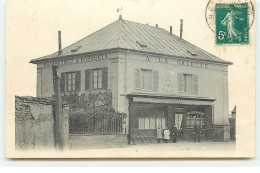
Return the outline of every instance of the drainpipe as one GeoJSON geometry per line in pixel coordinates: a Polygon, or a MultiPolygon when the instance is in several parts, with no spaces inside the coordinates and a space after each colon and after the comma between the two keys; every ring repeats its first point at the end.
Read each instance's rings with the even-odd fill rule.
{"type": "MultiPolygon", "coordinates": [[[[126,57],[129,52],[128,50],[125,54],[124,60],[125,60],[124,66],[125,64],[124,71],[124,97],[125,95],[124,104],[124,112],[127,112],[127,108],[129,107],[129,103],[127,106],[127,94],[126,96],[127,92],[127,82],[126,84],[127,80],[127,59],[126,57]]],[[[128,132],[129,138],[130,136],[130,113],[128,110],[128,132]]],[[[125,129],[125,134],[127,130],[127,129],[125,129]]]]}

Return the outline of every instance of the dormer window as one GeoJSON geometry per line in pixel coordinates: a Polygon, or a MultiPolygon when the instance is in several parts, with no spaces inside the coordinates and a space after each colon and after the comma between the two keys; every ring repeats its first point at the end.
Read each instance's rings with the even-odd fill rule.
{"type": "Polygon", "coordinates": [[[197,54],[195,53],[193,53],[189,51],[186,51],[193,56],[197,56],[197,54]]]}
{"type": "Polygon", "coordinates": [[[144,43],[141,41],[136,41],[137,44],[142,48],[147,48],[148,46],[144,43]]]}
{"type": "Polygon", "coordinates": [[[71,48],[71,52],[75,52],[80,48],[82,47],[80,46],[75,46],[72,50],[71,48]]]}

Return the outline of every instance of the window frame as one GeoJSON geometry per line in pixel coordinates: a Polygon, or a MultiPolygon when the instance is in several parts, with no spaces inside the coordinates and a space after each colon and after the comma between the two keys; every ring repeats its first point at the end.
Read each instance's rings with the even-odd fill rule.
{"type": "Polygon", "coordinates": [[[184,80],[184,93],[187,94],[192,94],[193,88],[193,84],[192,77],[193,79],[193,74],[185,74],[184,72],[183,76],[184,80]],[[187,76],[190,76],[190,90],[188,93],[187,90],[187,76]]]}
{"type": "Polygon", "coordinates": [[[74,72],[66,72],[65,75],[66,73],[65,84],[65,91],[68,92],[75,92],[76,90],[76,71],[72,71],[74,72]],[[70,75],[71,75],[70,84],[70,90],[68,90],[69,86],[69,84],[68,80],[69,82],[68,77],[70,75]],[[73,76],[72,75],[74,74],[74,78],[71,77],[73,76]],[[72,86],[73,88],[73,85],[74,85],[74,90],[73,90],[72,86]],[[74,79],[74,84],[73,83],[73,80],[74,79]]]}
{"type": "Polygon", "coordinates": [[[158,128],[157,119],[160,119],[160,127],[161,129],[165,129],[167,125],[166,126],[167,122],[167,117],[163,117],[149,116],[142,116],[138,117],[138,130],[156,130],[158,128]],[[151,128],[151,121],[152,117],[154,120],[154,128],[151,128]],[[149,119],[149,128],[146,128],[146,119],[149,119]],[[144,128],[140,128],[140,119],[143,119],[143,123],[142,127],[144,128]]]}
{"type": "Polygon", "coordinates": [[[140,71],[140,89],[143,90],[148,91],[152,91],[153,89],[153,71],[154,70],[150,69],[141,68],[140,71]],[[149,88],[147,88],[146,89],[145,84],[147,85],[149,83],[145,83],[145,73],[143,72],[150,72],[150,77],[149,88]]]}
{"type": "Polygon", "coordinates": [[[103,87],[103,69],[101,68],[95,68],[97,69],[92,69],[91,71],[92,75],[91,73],[92,83],[92,90],[96,90],[104,88],[103,87]],[[93,82],[95,81],[94,77],[95,79],[94,72],[97,71],[97,75],[96,78],[97,82],[93,82]],[[99,75],[99,72],[101,72],[101,75],[99,75]],[[96,88],[95,86],[96,83],[96,88]]]}

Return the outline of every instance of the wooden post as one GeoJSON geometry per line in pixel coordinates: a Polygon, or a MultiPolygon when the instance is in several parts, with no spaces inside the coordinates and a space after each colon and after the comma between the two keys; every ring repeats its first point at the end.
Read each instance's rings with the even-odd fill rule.
{"type": "Polygon", "coordinates": [[[58,67],[57,66],[53,66],[52,68],[53,76],[54,96],[54,100],[55,106],[54,105],[55,111],[54,127],[55,137],[55,142],[56,150],[61,151],[59,150],[63,150],[63,143],[61,135],[62,131],[62,106],[61,102],[60,85],[60,76],[57,71],[58,67]]]}

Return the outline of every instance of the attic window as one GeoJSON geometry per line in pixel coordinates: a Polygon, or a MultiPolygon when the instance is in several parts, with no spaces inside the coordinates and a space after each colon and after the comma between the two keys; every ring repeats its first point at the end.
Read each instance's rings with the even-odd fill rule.
{"type": "Polygon", "coordinates": [[[186,51],[189,53],[193,56],[197,56],[198,55],[189,51],[186,51]]]}
{"type": "Polygon", "coordinates": [[[71,52],[76,52],[80,47],[81,49],[81,46],[78,46],[74,47],[72,50],[71,48],[71,52]]]}
{"type": "Polygon", "coordinates": [[[140,41],[136,41],[137,44],[142,48],[147,48],[147,45],[144,43],[140,41]]]}

